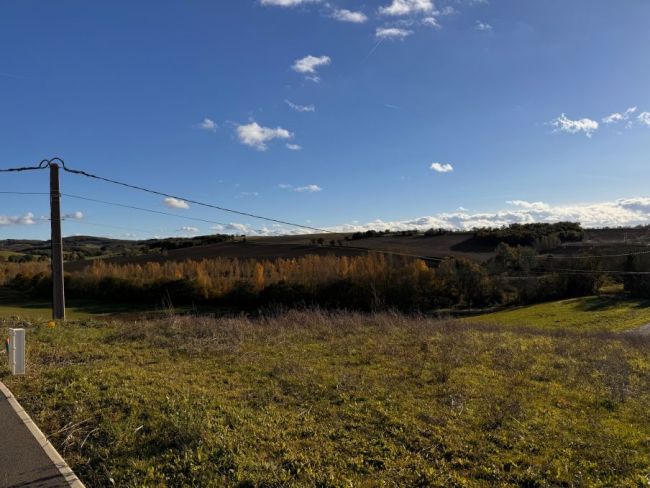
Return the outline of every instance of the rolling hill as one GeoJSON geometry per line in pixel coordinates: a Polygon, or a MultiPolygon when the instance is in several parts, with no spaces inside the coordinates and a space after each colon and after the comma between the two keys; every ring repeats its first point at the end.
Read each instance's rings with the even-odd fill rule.
{"type": "MultiPolygon", "coordinates": [[[[116,263],[134,263],[212,259],[218,257],[242,259],[261,259],[294,258],[312,254],[324,255],[356,256],[371,252],[375,252],[424,258],[440,259],[448,256],[468,258],[483,263],[495,255],[493,244],[488,244],[476,238],[474,232],[448,232],[429,236],[418,233],[399,232],[359,238],[350,233],[341,233],[262,237],[227,236],[219,235],[184,238],[154,239],[141,241],[123,240],[86,236],[68,237],[64,239],[64,246],[67,268],[71,270],[85,267],[96,259],[103,259],[116,263]]],[[[582,241],[565,242],[548,252],[556,255],[599,254],[635,251],[647,248],[650,244],[650,228],[586,229],[582,241]]],[[[26,240],[0,240],[0,259],[37,259],[49,256],[49,241],[26,240]]]]}

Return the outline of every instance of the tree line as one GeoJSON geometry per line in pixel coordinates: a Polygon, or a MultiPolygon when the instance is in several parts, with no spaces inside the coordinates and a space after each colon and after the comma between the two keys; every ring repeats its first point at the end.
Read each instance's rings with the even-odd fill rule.
{"type": "MultiPolygon", "coordinates": [[[[364,310],[392,308],[408,311],[521,304],[588,295],[597,292],[605,280],[619,282],[630,295],[650,298],[650,275],[636,274],[611,275],[607,270],[619,270],[636,273],[650,271],[650,255],[621,256],[609,258],[551,255],[546,252],[560,242],[580,240],[584,234],[578,223],[562,222],[555,224],[516,224],[500,229],[477,229],[473,237],[486,242],[497,242],[494,258],[482,263],[462,258],[450,257],[438,262],[426,262],[420,259],[376,253],[355,257],[309,255],[300,258],[265,260],[220,258],[178,262],[172,261],[137,264],[118,264],[97,260],[85,268],[66,273],[66,291],[69,298],[90,298],[120,302],[160,302],[164,297],[178,304],[203,303],[244,308],[274,306],[314,306],[364,310]]],[[[0,262],[0,286],[8,286],[33,295],[49,297],[51,288],[49,262],[0,262]]],[[[440,235],[440,230],[433,230],[429,235],[440,235]]]]}
{"type": "MultiPolygon", "coordinates": [[[[228,307],[251,308],[273,306],[315,306],[363,310],[394,308],[405,311],[419,311],[454,308],[471,308],[513,304],[522,304],[594,294],[607,274],[600,272],[602,265],[598,260],[577,263],[549,260],[529,247],[500,244],[494,259],[482,264],[467,259],[450,257],[434,265],[415,258],[377,254],[355,257],[344,257],[311,255],[294,259],[258,260],[243,260],[222,258],[193,261],[134,264],[113,264],[99,260],[82,270],[66,273],[66,293],[69,298],[88,298],[117,302],[159,303],[163,299],[171,299],[174,304],[206,303],[228,307]],[[576,272],[568,274],[563,266],[573,266],[576,272]]],[[[0,264],[0,284],[37,296],[50,297],[51,283],[48,266],[44,263],[35,262],[22,264],[8,263],[0,264]]],[[[647,278],[624,281],[626,288],[633,293],[648,293],[647,278]]]]}

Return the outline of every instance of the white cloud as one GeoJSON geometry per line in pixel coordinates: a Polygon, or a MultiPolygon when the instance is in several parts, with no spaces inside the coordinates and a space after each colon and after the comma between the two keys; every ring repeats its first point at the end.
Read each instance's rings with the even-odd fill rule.
{"type": "Polygon", "coordinates": [[[631,198],[621,199],[617,201],[620,206],[626,209],[646,214],[650,214],[650,198],[636,197],[638,198],[631,198]]]}
{"type": "Polygon", "coordinates": [[[403,39],[413,34],[413,31],[400,28],[392,27],[388,28],[384,27],[382,28],[377,28],[375,34],[377,38],[384,39],[403,39]]]}
{"type": "Polygon", "coordinates": [[[624,120],[624,116],[620,113],[612,113],[612,114],[602,119],[602,123],[609,124],[617,122],[624,120]]]}
{"type": "Polygon", "coordinates": [[[282,189],[291,189],[292,187],[292,185],[290,184],[279,184],[278,187],[282,189]]]}
{"type": "Polygon", "coordinates": [[[441,28],[441,26],[436,18],[432,16],[430,16],[422,19],[422,24],[426,25],[427,26],[437,28],[441,28]]]}
{"type": "Polygon", "coordinates": [[[493,28],[490,24],[477,20],[475,25],[475,29],[481,31],[489,31],[493,30],[493,28]]]}
{"type": "Polygon", "coordinates": [[[434,8],[432,0],[392,0],[391,4],[383,7],[380,7],[379,12],[384,15],[391,16],[402,16],[416,14],[426,14],[434,11],[434,8]]]}
{"type": "Polygon", "coordinates": [[[214,132],[217,130],[218,126],[212,119],[208,118],[204,118],[202,122],[198,125],[199,128],[204,130],[214,132]]]}
{"type": "Polygon", "coordinates": [[[293,188],[294,191],[303,193],[305,192],[310,193],[321,192],[322,188],[317,185],[313,184],[312,184],[304,186],[293,188]]]}
{"type": "Polygon", "coordinates": [[[189,205],[186,201],[179,199],[171,197],[168,197],[163,200],[163,203],[167,206],[171,208],[180,209],[190,209],[189,205]]]}
{"type": "Polygon", "coordinates": [[[591,138],[593,134],[600,127],[597,121],[587,118],[576,120],[571,120],[563,113],[562,115],[548,123],[555,128],[553,132],[564,132],[573,134],[583,132],[587,137],[591,138]]]}
{"type": "Polygon", "coordinates": [[[606,124],[610,124],[623,121],[627,121],[631,115],[637,111],[637,106],[628,108],[625,112],[621,113],[613,113],[606,117],[602,119],[602,122],[606,124]]]}
{"type": "Polygon", "coordinates": [[[458,12],[454,7],[450,6],[445,6],[440,12],[440,14],[445,16],[457,14],[458,12]]]}
{"type": "Polygon", "coordinates": [[[81,220],[84,218],[84,214],[80,211],[76,211],[76,212],[65,214],[63,215],[63,219],[72,220],[81,220]]]}
{"type": "Polygon", "coordinates": [[[331,58],[328,56],[315,56],[309,55],[307,56],[296,60],[292,66],[294,71],[305,75],[307,79],[317,82],[321,80],[320,79],[316,71],[320,67],[331,65],[331,58]]]}
{"type": "Polygon", "coordinates": [[[0,215],[0,226],[17,225],[34,225],[36,222],[34,214],[29,212],[21,216],[8,216],[0,215]]]}
{"type": "Polygon", "coordinates": [[[637,119],[640,123],[650,127],[650,112],[643,112],[638,115],[637,119]]]}
{"type": "Polygon", "coordinates": [[[234,231],[240,233],[250,233],[250,226],[245,224],[237,223],[231,223],[222,228],[226,230],[234,231]]]}
{"type": "Polygon", "coordinates": [[[439,173],[445,173],[452,172],[454,169],[452,165],[448,163],[443,163],[435,162],[431,164],[430,169],[439,173]]]}
{"type": "Polygon", "coordinates": [[[245,125],[238,125],[236,129],[238,138],[241,143],[249,146],[261,151],[265,151],[267,147],[266,143],[274,139],[291,139],[294,135],[287,130],[281,127],[271,128],[261,126],[254,121],[245,125]]]}
{"type": "Polygon", "coordinates": [[[289,150],[296,151],[298,151],[302,149],[302,146],[295,144],[287,143],[286,146],[289,150]]]}
{"type": "Polygon", "coordinates": [[[248,224],[240,223],[230,223],[226,225],[218,225],[211,228],[217,232],[226,234],[243,235],[268,236],[279,235],[291,235],[308,233],[307,229],[291,228],[286,228],[279,224],[274,224],[270,226],[266,226],[259,228],[255,228],[248,224]]]}
{"type": "Polygon", "coordinates": [[[523,200],[511,200],[506,202],[507,204],[529,210],[534,210],[541,211],[550,209],[549,205],[543,202],[530,202],[523,200]]]}
{"type": "Polygon", "coordinates": [[[345,9],[335,9],[332,13],[331,17],[342,22],[357,23],[365,23],[369,18],[362,12],[356,11],[352,11],[345,9]]]}
{"type": "MultiPolygon", "coordinates": [[[[561,204],[555,205],[543,202],[530,202],[526,200],[514,200],[507,203],[508,207],[499,210],[487,212],[471,212],[460,206],[455,212],[435,214],[411,219],[392,221],[377,220],[363,224],[357,221],[327,228],[329,230],[339,232],[353,232],[373,229],[408,230],[417,229],[422,231],[432,228],[441,228],[467,231],[477,227],[501,227],[516,223],[550,223],[562,221],[580,222],[585,228],[611,227],[645,225],[650,224],[650,197],[635,197],[595,203],[571,204],[561,204]]],[[[312,232],[305,229],[290,228],[279,225],[254,229],[247,224],[232,224],[213,228],[221,232],[254,235],[303,234],[312,232]]]]}
{"type": "Polygon", "coordinates": [[[285,102],[289,107],[298,112],[304,113],[305,112],[315,112],[316,108],[313,104],[307,105],[302,105],[296,104],[285,98],[285,102]]]}
{"type": "Polygon", "coordinates": [[[250,226],[246,224],[236,223],[231,223],[222,228],[225,229],[223,230],[238,232],[236,233],[243,234],[247,234],[251,233],[251,228],[250,226]]]}
{"type": "Polygon", "coordinates": [[[195,234],[200,232],[200,229],[196,227],[188,226],[184,226],[180,228],[179,231],[190,234],[195,234]]]}
{"type": "Polygon", "coordinates": [[[523,200],[515,200],[510,204],[515,208],[507,208],[492,212],[480,212],[470,213],[465,210],[449,213],[443,213],[402,221],[383,221],[379,220],[362,225],[350,224],[333,227],[328,230],[353,232],[374,229],[389,229],[396,230],[442,228],[457,230],[470,230],[476,227],[499,227],[517,223],[573,221],[580,222],[585,227],[589,228],[611,226],[611,227],[644,225],[650,223],[650,197],[638,197],[597,203],[581,204],[553,205],[542,202],[530,202],[523,200]]]}
{"type": "Polygon", "coordinates": [[[310,3],[318,3],[322,0],[261,0],[260,4],[267,6],[292,7],[293,7],[310,3]]]}

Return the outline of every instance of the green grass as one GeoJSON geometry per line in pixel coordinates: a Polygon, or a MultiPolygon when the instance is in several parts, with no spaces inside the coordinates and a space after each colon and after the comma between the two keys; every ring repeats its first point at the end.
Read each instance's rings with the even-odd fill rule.
{"type": "MultiPolygon", "coordinates": [[[[23,318],[41,322],[49,320],[52,317],[51,304],[39,301],[21,305],[0,304],[0,316],[5,318],[14,317],[23,318]]],[[[90,302],[76,301],[67,304],[66,315],[71,320],[89,319],[88,318],[128,311],[128,309],[116,307],[98,305],[90,302]]]]}
{"type": "Polygon", "coordinates": [[[622,331],[637,328],[650,322],[650,300],[629,300],[612,297],[601,297],[593,296],[545,303],[517,308],[473,317],[464,320],[475,323],[482,323],[499,324],[509,326],[519,326],[536,327],[546,329],[565,329],[587,331],[607,330],[612,331],[622,331]]]}
{"type": "MultiPolygon", "coordinates": [[[[647,486],[650,464],[650,343],[641,338],[624,334],[540,331],[391,315],[366,315],[294,312],[272,319],[172,317],[154,321],[124,323],[87,321],[65,324],[52,329],[27,324],[28,377],[10,377],[2,364],[0,375],[87,486],[330,486],[430,486],[451,487],[510,486],[647,486]]],[[[5,320],[0,328],[19,325],[5,320]]]]}
{"type": "MultiPolygon", "coordinates": [[[[72,300],[67,302],[66,313],[66,318],[70,320],[98,319],[109,316],[140,314],[145,313],[148,315],[154,313],[164,314],[165,312],[159,308],[151,307],[139,306],[131,304],[109,304],[100,302],[79,300],[72,300]]],[[[21,305],[4,305],[0,304],[0,319],[5,318],[21,318],[33,321],[43,322],[50,321],[52,314],[51,304],[44,302],[33,302],[33,303],[21,305]]],[[[179,307],[179,311],[184,311],[185,309],[179,307]]]]}
{"type": "Polygon", "coordinates": [[[8,259],[10,257],[15,256],[20,257],[25,255],[26,254],[11,251],[5,250],[0,250],[0,258],[8,259]]]}
{"type": "MultiPolygon", "coordinates": [[[[52,317],[51,302],[46,300],[29,298],[17,291],[0,287],[0,319],[13,317],[27,319],[32,321],[43,322],[47,321],[52,317]]],[[[72,320],[78,320],[96,318],[103,316],[147,311],[151,311],[155,308],[130,304],[117,304],[85,300],[68,300],[66,310],[66,317],[72,320]]]]}
{"type": "MultiPolygon", "coordinates": [[[[108,301],[74,299],[66,301],[66,319],[73,320],[100,319],[107,317],[137,316],[144,315],[148,316],[163,315],[170,313],[168,306],[162,302],[158,304],[136,303],[115,303],[108,301]]],[[[0,287],[0,319],[24,319],[36,322],[44,323],[50,320],[52,315],[51,303],[48,301],[23,295],[21,292],[4,287],[0,287]]],[[[199,306],[193,306],[185,305],[173,308],[173,312],[178,314],[197,313],[216,315],[229,314],[233,312],[227,308],[203,304],[199,306]]]]}

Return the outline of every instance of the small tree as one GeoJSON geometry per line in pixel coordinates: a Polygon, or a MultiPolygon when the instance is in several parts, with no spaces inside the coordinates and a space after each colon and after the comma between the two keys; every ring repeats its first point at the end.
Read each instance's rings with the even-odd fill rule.
{"type": "Polygon", "coordinates": [[[437,274],[445,284],[444,288],[450,292],[453,298],[457,299],[459,303],[466,304],[469,309],[474,305],[485,305],[492,292],[492,285],[484,268],[479,264],[467,259],[461,258],[448,258],[439,266],[437,274]]]}

